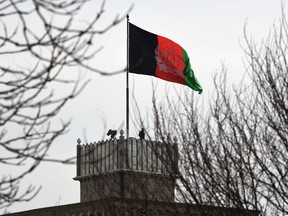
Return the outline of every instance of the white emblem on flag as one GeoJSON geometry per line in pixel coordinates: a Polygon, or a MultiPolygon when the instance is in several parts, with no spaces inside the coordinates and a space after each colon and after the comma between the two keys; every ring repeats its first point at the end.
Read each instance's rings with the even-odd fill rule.
{"type": "Polygon", "coordinates": [[[155,51],[155,55],[157,63],[158,64],[161,71],[178,76],[179,77],[183,78],[183,71],[185,67],[185,63],[183,60],[182,56],[179,56],[177,52],[173,46],[170,46],[168,42],[167,43],[163,43],[159,44],[158,45],[155,51]]]}

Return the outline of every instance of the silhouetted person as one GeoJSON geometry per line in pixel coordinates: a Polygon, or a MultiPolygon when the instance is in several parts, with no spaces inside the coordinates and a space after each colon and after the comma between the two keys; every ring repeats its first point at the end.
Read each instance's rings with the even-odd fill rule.
{"type": "Polygon", "coordinates": [[[112,139],[116,136],[117,132],[117,130],[115,130],[109,129],[106,135],[109,136],[110,136],[111,140],[112,139]]]}
{"type": "Polygon", "coordinates": [[[140,140],[141,139],[145,139],[145,132],[143,127],[139,133],[140,140]]]}

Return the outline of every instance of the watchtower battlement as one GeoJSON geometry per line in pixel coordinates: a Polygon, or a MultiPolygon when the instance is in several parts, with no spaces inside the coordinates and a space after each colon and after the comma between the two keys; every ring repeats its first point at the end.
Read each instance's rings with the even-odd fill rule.
{"type": "Polygon", "coordinates": [[[125,139],[123,135],[125,133],[121,130],[119,139],[113,139],[87,144],[81,144],[81,140],[77,139],[77,175],[74,179],[80,181],[81,197],[81,202],[90,201],[104,198],[121,197],[125,198],[146,199],[166,201],[174,201],[174,194],[175,182],[178,171],[178,150],[177,139],[172,143],[165,143],[132,138],[125,139]]]}

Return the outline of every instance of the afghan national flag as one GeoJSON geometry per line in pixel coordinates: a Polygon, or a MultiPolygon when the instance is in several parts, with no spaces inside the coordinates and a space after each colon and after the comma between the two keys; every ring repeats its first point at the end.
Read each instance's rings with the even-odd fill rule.
{"type": "Polygon", "coordinates": [[[165,80],[178,83],[183,84],[188,86],[194,90],[200,93],[202,92],[202,88],[195,76],[193,71],[191,68],[189,58],[185,50],[178,44],[169,39],[146,31],[130,23],[129,24],[129,72],[154,76],[165,80]]]}

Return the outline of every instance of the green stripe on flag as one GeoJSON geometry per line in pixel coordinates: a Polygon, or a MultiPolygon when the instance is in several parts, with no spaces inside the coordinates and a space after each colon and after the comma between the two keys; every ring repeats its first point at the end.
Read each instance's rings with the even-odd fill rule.
{"type": "Polygon", "coordinates": [[[201,93],[203,90],[201,86],[195,76],[190,64],[190,60],[188,56],[186,51],[182,48],[183,55],[183,59],[186,65],[183,72],[185,76],[185,80],[186,84],[187,85],[192,89],[201,93]]]}

